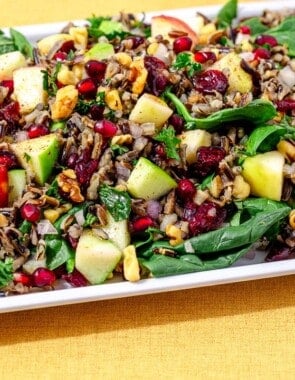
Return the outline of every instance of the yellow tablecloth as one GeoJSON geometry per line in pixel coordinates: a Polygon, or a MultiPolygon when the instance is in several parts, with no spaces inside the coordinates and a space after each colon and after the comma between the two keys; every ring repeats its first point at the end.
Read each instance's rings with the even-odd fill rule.
{"type": "MultiPolygon", "coordinates": [[[[295,276],[285,277],[161,294],[28,311],[4,314],[0,315],[0,379],[201,379],[295,379],[295,330],[294,326],[295,308],[294,294],[295,276]]],[[[73,0],[1,0],[0,26],[16,25],[85,18],[92,14],[111,14],[121,10],[130,11],[155,10],[224,2],[221,0],[170,0],[139,2],[133,0],[117,1],[87,0],[78,2],[73,0]]]]}

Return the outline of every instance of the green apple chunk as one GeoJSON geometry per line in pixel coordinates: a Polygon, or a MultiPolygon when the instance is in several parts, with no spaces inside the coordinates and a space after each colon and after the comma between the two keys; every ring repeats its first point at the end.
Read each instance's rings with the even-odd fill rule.
{"type": "Polygon", "coordinates": [[[93,231],[89,230],[84,230],[80,238],[76,249],[75,266],[91,284],[100,284],[104,282],[113,271],[121,259],[122,255],[122,251],[110,240],[105,240],[95,235],[93,231]]]}
{"type": "Polygon", "coordinates": [[[24,55],[21,52],[17,51],[13,51],[15,52],[11,52],[4,54],[0,55],[0,81],[12,79],[14,70],[27,66],[26,59],[24,55]]]}
{"type": "Polygon", "coordinates": [[[242,174],[244,178],[250,185],[252,195],[266,198],[277,201],[281,200],[283,184],[283,167],[285,162],[284,157],[279,151],[271,151],[262,154],[258,154],[252,157],[247,157],[243,164],[242,174]]]}
{"type": "Polygon", "coordinates": [[[59,142],[56,134],[49,134],[37,138],[26,140],[16,143],[12,144],[11,147],[13,151],[17,157],[21,165],[27,172],[30,179],[34,179],[38,184],[43,185],[47,180],[51,174],[54,165],[57,159],[59,152],[59,142]]]}
{"type": "Polygon", "coordinates": [[[89,59],[101,60],[106,59],[110,57],[115,53],[113,45],[109,43],[105,42],[100,42],[96,44],[91,48],[91,49],[86,52],[84,56],[86,61],[91,60],[89,59]]]}
{"type": "Polygon", "coordinates": [[[115,221],[111,214],[107,211],[107,225],[102,228],[104,232],[108,235],[109,239],[113,241],[122,251],[130,244],[130,236],[128,228],[128,223],[127,219],[122,220],[118,221],[115,221]]]}
{"type": "Polygon", "coordinates": [[[32,111],[39,103],[46,104],[47,100],[47,94],[43,87],[44,78],[43,67],[32,66],[34,67],[28,67],[22,68],[15,70],[13,74],[14,88],[14,94],[15,98],[19,103],[20,107],[20,111],[23,115],[32,111]]]}
{"type": "Polygon", "coordinates": [[[127,188],[129,192],[133,197],[138,198],[142,198],[146,200],[156,199],[166,194],[171,190],[177,186],[176,181],[168,174],[162,169],[147,159],[143,157],[141,157],[136,164],[132,171],[130,176],[127,181],[127,188]]]}
{"type": "Polygon", "coordinates": [[[9,195],[9,202],[8,200],[9,205],[12,205],[14,201],[18,200],[22,196],[26,186],[26,171],[23,169],[13,169],[8,171],[8,175],[9,195]]]}
{"type": "Polygon", "coordinates": [[[197,160],[197,150],[202,146],[210,146],[211,144],[211,134],[208,132],[204,130],[197,129],[195,130],[186,131],[182,133],[177,137],[180,139],[180,148],[185,147],[185,153],[186,161],[190,164],[195,163],[197,160]]]}

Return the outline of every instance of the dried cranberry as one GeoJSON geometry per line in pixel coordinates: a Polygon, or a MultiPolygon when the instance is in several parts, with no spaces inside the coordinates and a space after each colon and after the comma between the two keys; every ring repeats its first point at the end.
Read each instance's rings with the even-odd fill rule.
{"type": "Polygon", "coordinates": [[[221,147],[211,146],[207,147],[200,147],[197,152],[197,161],[194,165],[194,171],[195,169],[197,175],[203,177],[207,176],[209,174],[214,172],[218,169],[219,163],[224,158],[226,154],[225,150],[221,147]]]}
{"type": "Polygon", "coordinates": [[[20,112],[19,114],[20,109],[19,104],[18,102],[12,102],[7,105],[4,108],[0,109],[0,118],[4,119],[8,124],[13,125],[17,124],[20,118],[20,112]]]}
{"type": "Polygon", "coordinates": [[[88,282],[86,278],[76,269],[75,268],[73,272],[68,274],[64,274],[62,277],[62,279],[66,281],[71,285],[74,287],[83,287],[88,285],[88,282]]]}
{"type": "Polygon", "coordinates": [[[255,43],[260,46],[270,45],[268,46],[272,47],[277,46],[278,44],[278,42],[276,38],[270,35],[260,35],[255,39],[255,43]]]}
{"type": "Polygon", "coordinates": [[[192,207],[192,202],[186,205],[184,209],[183,219],[188,221],[190,234],[194,236],[198,234],[214,230],[219,228],[224,222],[227,214],[225,209],[219,206],[212,202],[203,202],[200,206],[192,207]]]}
{"type": "Polygon", "coordinates": [[[20,283],[25,286],[32,286],[32,277],[28,274],[26,274],[22,272],[15,272],[13,275],[13,279],[14,283],[20,283]]]}
{"type": "Polygon", "coordinates": [[[88,160],[90,161],[79,161],[75,166],[75,174],[76,172],[78,182],[82,185],[87,186],[89,183],[92,176],[97,169],[98,165],[98,161],[93,159],[88,160]]]}
{"type": "Polygon", "coordinates": [[[265,49],[266,48],[259,47],[253,51],[254,55],[254,60],[266,59],[270,59],[271,58],[271,54],[269,50],[265,49]]]}
{"type": "Polygon", "coordinates": [[[99,81],[101,81],[103,78],[105,74],[106,68],[107,66],[105,62],[101,61],[93,60],[89,60],[85,65],[85,69],[87,73],[90,77],[99,81]]]}
{"type": "Polygon", "coordinates": [[[183,201],[191,200],[194,196],[196,193],[196,188],[194,184],[191,180],[187,179],[181,179],[178,183],[178,185],[176,189],[176,192],[179,198],[183,201]]]}
{"type": "Polygon", "coordinates": [[[208,70],[204,72],[193,77],[193,83],[196,90],[204,94],[212,94],[216,91],[221,93],[222,95],[226,92],[228,85],[228,80],[226,76],[224,75],[222,71],[216,70],[208,70]]]}
{"type": "Polygon", "coordinates": [[[32,124],[28,129],[27,131],[28,135],[29,138],[31,139],[43,136],[49,134],[49,128],[42,124],[32,124]]]}
{"type": "Polygon", "coordinates": [[[159,158],[163,160],[167,159],[167,157],[165,149],[163,144],[159,143],[158,144],[154,144],[153,149],[154,153],[156,157],[154,158],[159,158]]]}
{"type": "Polygon", "coordinates": [[[96,133],[100,133],[103,137],[108,138],[115,136],[118,130],[117,125],[112,122],[106,119],[105,119],[97,121],[94,125],[94,130],[96,133]]]}
{"type": "Polygon", "coordinates": [[[65,41],[59,49],[58,51],[61,52],[70,53],[70,51],[74,51],[75,49],[74,45],[74,41],[72,40],[68,40],[70,41],[65,41]]]}
{"type": "Polygon", "coordinates": [[[55,273],[53,271],[46,268],[40,267],[35,270],[33,274],[33,282],[35,286],[40,287],[47,286],[51,286],[54,282],[56,279],[55,273]]]}
{"type": "Polygon", "coordinates": [[[217,58],[216,59],[216,54],[213,52],[202,51],[198,51],[194,53],[194,59],[195,61],[200,63],[204,63],[208,61],[210,61],[215,62],[217,58]]]}
{"type": "Polygon", "coordinates": [[[90,107],[89,112],[90,115],[93,120],[99,120],[103,118],[104,108],[104,106],[97,104],[95,104],[90,107]]]}
{"type": "Polygon", "coordinates": [[[40,219],[41,215],[41,211],[39,207],[37,205],[29,203],[25,203],[21,208],[20,212],[23,219],[33,223],[36,222],[40,219]]]}
{"type": "Polygon", "coordinates": [[[143,216],[145,217],[139,217],[135,219],[132,223],[132,231],[136,233],[145,231],[148,227],[152,227],[154,224],[154,223],[153,219],[147,216],[143,216]]]}
{"type": "Polygon", "coordinates": [[[291,99],[283,99],[285,100],[277,101],[276,103],[278,111],[283,112],[287,112],[295,110],[295,100],[291,99]]]}
{"type": "Polygon", "coordinates": [[[190,51],[190,50],[192,46],[192,41],[190,37],[186,36],[182,36],[177,38],[173,41],[173,49],[176,54],[186,51],[190,51]]]}
{"type": "Polygon", "coordinates": [[[85,78],[78,82],[77,86],[76,86],[79,93],[79,94],[85,98],[94,98],[96,95],[97,90],[97,86],[95,82],[92,78],[85,78]]]}
{"type": "Polygon", "coordinates": [[[5,166],[8,170],[13,168],[17,166],[17,161],[16,156],[12,153],[8,151],[4,150],[0,150],[0,165],[1,165],[5,166]]]}
{"type": "Polygon", "coordinates": [[[183,130],[184,124],[184,120],[180,115],[176,114],[172,114],[172,115],[169,119],[169,124],[173,126],[177,134],[181,133],[183,130]]]}
{"type": "Polygon", "coordinates": [[[126,38],[127,40],[131,40],[132,42],[132,49],[136,49],[141,45],[144,43],[145,43],[145,38],[141,36],[131,36],[126,38]]]}
{"type": "Polygon", "coordinates": [[[8,90],[8,96],[13,92],[14,88],[14,84],[13,80],[4,80],[0,82],[0,86],[6,87],[8,90]]]}
{"type": "Polygon", "coordinates": [[[73,249],[76,249],[78,244],[78,238],[76,238],[72,237],[69,233],[67,236],[67,238],[70,244],[73,249]]]}
{"type": "Polygon", "coordinates": [[[67,165],[69,168],[74,169],[79,157],[77,153],[71,153],[67,159],[67,165]]]}
{"type": "Polygon", "coordinates": [[[164,69],[166,69],[167,68],[165,62],[155,57],[147,56],[144,59],[144,63],[146,68],[148,72],[147,82],[148,86],[148,90],[156,96],[157,96],[161,95],[169,83],[169,82],[168,78],[164,75],[164,69]]]}
{"type": "Polygon", "coordinates": [[[295,258],[295,249],[294,247],[292,248],[282,243],[276,242],[272,247],[269,252],[265,259],[265,260],[269,262],[274,261],[284,260],[288,259],[295,258]]]}

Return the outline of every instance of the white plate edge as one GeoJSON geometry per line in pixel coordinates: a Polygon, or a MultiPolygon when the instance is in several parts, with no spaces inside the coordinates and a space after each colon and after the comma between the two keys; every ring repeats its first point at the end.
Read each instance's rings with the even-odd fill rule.
{"type": "MultiPolygon", "coordinates": [[[[0,303],[0,313],[42,308],[87,302],[143,295],[217,285],[275,277],[295,274],[295,258],[294,260],[238,266],[228,268],[182,275],[171,276],[155,279],[142,280],[137,283],[124,282],[110,283],[80,288],[58,290],[5,297],[1,298],[0,303]]],[[[18,26],[14,28],[25,34],[30,40],[35,40],[51,33],[57,32],[65,26],[69,21],[63,22],[18,26]]],[[[263,1],[258,3],[251,2],[239,4],[239,15],[242,11],[243,16],[251,16],[265,9],[277,10],[290,7],[290,1],[283,0],[278,3],[277,1],[270,2],[263,1]]],[[[165,14],[178,17],[185,17],[187,13],[199,11],[211,17],[220,9],[220,5],[214,5],[210,6],[200,6],[167,10],[155,11],[146,13],[147,17],[151,17],[158,14],[165,14]]],[[[74,20],[73,22],[81,25],[85,24],[85,20],[74,20]]],[[[8,28],[1,28],[4,32],[8,32],[8,28]]]]}

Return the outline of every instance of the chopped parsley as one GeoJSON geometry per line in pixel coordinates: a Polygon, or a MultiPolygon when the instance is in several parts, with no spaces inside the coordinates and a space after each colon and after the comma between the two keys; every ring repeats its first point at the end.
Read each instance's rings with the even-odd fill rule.
{"type": "Polygon", "coordinates": [[[163,143],[164,145],[165,152],[168,158],[177,159],[175,160],[180,160],[180,158],[178,152],[178,148],[180,141],[180,139],[175,136],[175,132],[174,127],[170,126],[166,128],[163,128],[154,138],[155,140],[163,143]]]}

